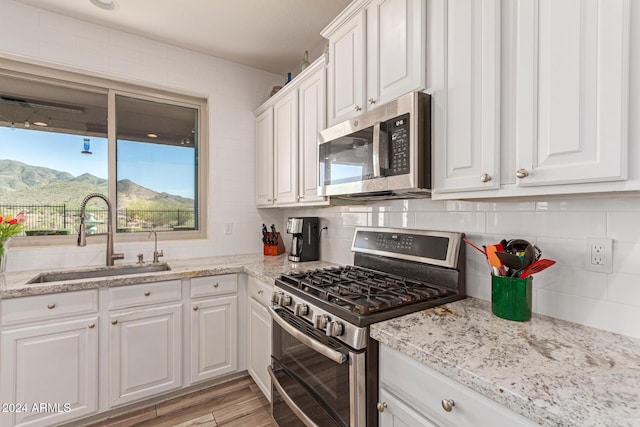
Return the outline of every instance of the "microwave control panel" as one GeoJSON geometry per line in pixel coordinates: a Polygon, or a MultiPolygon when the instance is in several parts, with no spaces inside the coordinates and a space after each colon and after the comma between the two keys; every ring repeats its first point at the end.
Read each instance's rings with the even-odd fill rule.
{"type": "Polygon", "coordinates": [[[385,175],[390,176],[401,175],[410,173],[410,143],[409,139],[410,131],[410,114],[404,114],[393,119],[386,121],[386,129],[388,137],[389,149],[390,156],[388,160],[389,164],[385,175]]]}

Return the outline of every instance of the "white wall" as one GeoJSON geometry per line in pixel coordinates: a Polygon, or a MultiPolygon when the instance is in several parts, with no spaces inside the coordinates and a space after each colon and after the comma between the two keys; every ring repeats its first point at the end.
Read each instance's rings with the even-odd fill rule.
{"type": "MultiPolygon", "coordinates": [[[[12,59],[119,80],[206,98],[209,103],[209,160],[210,172],[208,190],[208,239],[199,241],[177,242],[160,241],[159,247],[164,250],[166,261],[174,258],[256,252],[261,251],[260,228],[262,221],[254,205],[254,121],[253,110],[268,98],[272,86],[282,83],[282,76],[261,71],[204,55],[26,6],[11,0],[0,0],[0,58],[12,59]],[[233,223],[233,235],[224,235],[225,223],[233,223]]],[[[12,248],[8,260],[8,270],[96,265],[104,263],[105,244],[92,243],[91,238],[87,247],[79,248],[74,245],[34,249],[12,248]]],[[[116,252],[124,251],[126,261],[135,262],[137,253],[143,252],[146,259],[150,259],[153,251],[153,241],[134,244],[116,244],[116,252]]]]}

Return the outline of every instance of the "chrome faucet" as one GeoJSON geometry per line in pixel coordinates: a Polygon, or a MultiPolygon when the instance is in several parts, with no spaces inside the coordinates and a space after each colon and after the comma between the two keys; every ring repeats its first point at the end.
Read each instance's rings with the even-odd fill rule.
{"type": "Polygon", "coordinates": [[[114,253],[113,233],[112,222],[112,206],[107,197],[99,193],[91,193],[84,198],[81,204],[80,223],[77,245],[80,246],[86,246],[85,217],[86,205],[91,198],[100,198],[106,202],[108,209],[107,232],[106,266],[113,266],[115,260],[124,259],[124,253],[114,253]]]}
{"type": "Polygon", "coordinates": [[[148,236],[149,237],[151,237],[151,234],[154,234],[154,246],[153,259],[153,263],[159,263],[159,258],[164,256],[163,251],[159,252],[157,250],[157,233],[155,230],[151,230],[148,236]]]}

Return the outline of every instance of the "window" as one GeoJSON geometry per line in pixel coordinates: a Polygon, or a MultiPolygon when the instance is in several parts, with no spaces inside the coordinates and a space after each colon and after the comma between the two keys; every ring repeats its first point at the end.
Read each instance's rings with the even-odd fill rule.
{"type": "MultiPolygon", "coordinates": [[[[24,235],[29,236],[73,236],[78,232],[80,204],[86,195],[97,192],[107,196],[116,210],[112,225],[121,238],[132,239],[136,232],[163,231],[180,238],[201,236],[203,231],[201,217],[202,196],[200,191],[203,174],[200,158],[200,113],[204,105],[203,101],[160,92],[128,87],[118,83],[80,77],[69,81],[21,74],[0,70],[0,214],[13,215],[23,210],[27,218],[24,235]],[[112,124],[108,122],[109,111],[114,119],[112,124]]],[[[87,205],[86,228],[89,234],[107,232],[107,205],[95,198],[87,205]]]]}

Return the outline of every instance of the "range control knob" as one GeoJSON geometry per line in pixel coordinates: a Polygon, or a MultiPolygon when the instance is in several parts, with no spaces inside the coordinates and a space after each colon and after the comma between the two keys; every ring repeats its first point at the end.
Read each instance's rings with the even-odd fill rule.
{"type": "Polygon", "coordinates": [[[326,327],[329,321],[329,320],[328,316],[324,314],[319,314],[321,315],[314,315],[313,318],[313,324],[314,328],[318,329],[322,329],[326,327]]]}
{"type": "Polygon", "coordinates": [[[279,303],[279,299],[282,294],[282,292],[277,291],[273,291],[272,294],[271,299],[271,303],[273,304],[277,304],[279,303]]]}
{"type": "Polygon", "coordinates": [[[337,337],[343,334],[343,330],[344,330],[342,323],[341,323],[337,321],[331,321],[327,324],[326,329],[326,335],[330,337],[337,337]]]}
{"type": "Polygon", "coordinates": [[[292,302],[291,296],[286,294],[282,294],[279,296],[278,303],[278,304],[284,307],[290,306],[292,302]]]}
{"type": "Polygon", "coordinates": [[[298,316],[304,316],[308,314],[309,310],[309,308],[307,304],[301,303],[297,303],[294,307],[294,314],[298,316]]]}

